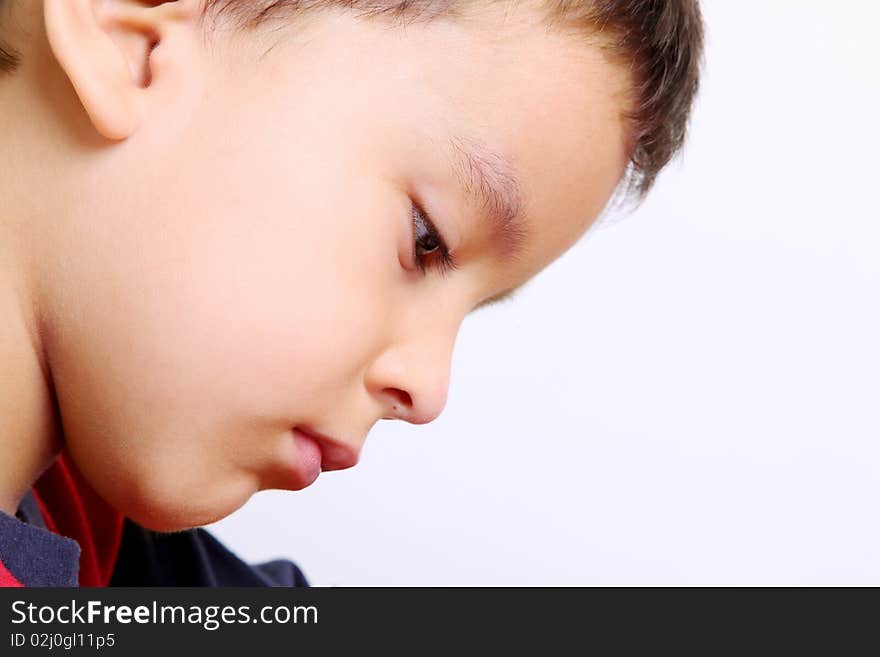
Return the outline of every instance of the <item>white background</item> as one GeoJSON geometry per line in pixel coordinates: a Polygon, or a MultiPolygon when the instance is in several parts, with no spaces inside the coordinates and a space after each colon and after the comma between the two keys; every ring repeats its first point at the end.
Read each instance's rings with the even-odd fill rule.
{"type": "Polygon", "coordinates": [[[313,486],[297,493],[271,491],[258,494],[243,509],[209,528],[247,561],[286,557],[300,565],[313,585],[880,584],[880,308],[880,243],[878,119],[880,115],[880,7],[871,2],[703,0],[707,29],[706,70],[685,154],[663,174],[645,204],[631,215],[611,216],[531,282],[513,302],[466,318],[458,338],[447,407],[438,420],[422,427],[384,420],[374,427],[357,468],[323,474],[313,486]]]}

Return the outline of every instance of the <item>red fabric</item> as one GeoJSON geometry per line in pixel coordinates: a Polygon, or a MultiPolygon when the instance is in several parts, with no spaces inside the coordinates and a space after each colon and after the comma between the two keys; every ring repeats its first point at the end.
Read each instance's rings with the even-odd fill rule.
{"type": "MultiPolygon", "coordinates": [[[[48,529],[56,533],[75,540],[80,544],[79,586],[84,587],[103,587],[109,584],[120,547],[124,516],[106,503],[91,487],[76,468],[64,450],[56,460],[34,485],[33,492],[48,529]]],[[[0,582],[4,575],[0,571],[0,582]]]]}
{"type": "Polygon", "coordinates": [[[23,587],[23,584],[16,579],[8,570],[1,560],[0,562],[0,587],[23,587]]]}

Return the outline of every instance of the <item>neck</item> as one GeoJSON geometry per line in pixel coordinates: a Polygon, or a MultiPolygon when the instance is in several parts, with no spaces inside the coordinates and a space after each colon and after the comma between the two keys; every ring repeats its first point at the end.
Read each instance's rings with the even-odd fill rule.
{"type": "MultiPolygon", "coordinates": [[[[0,230],[0,283],[0,452],[3,464],[0,468],[0,510],[12,515],[29,489],[44,470],[50,465],[61,449],[62,440],[50,371],[43,347],[41,324],[38,310],[26,285],[25,271],[12,265],[19,261],[8,252],[8,247],[16,240],[7,240],[5,232],[0,230]]],[[[0,229],[4,228],[0,218],[0,229]]]]}
{"type": "MultiPolygon", "coordinates": [[[[64,444],[46,340],[50,323],[44,321],[46,307],[40,291],[46,275],[40,266],[54,247],[50,242],[56,231],[46,221],[57,214],[52,204],[64,201],[61,186],[53,184],[52,193],[46,193],[46,181],[57,173],[63,140],[56,130],[48,130],[53,125],[44,103],[34,102],[33,88],[45,89],[44,94],[60,87],[47,73],[53,70],[48,64],[49,60],[33,47],[26,51],[27,65],[10,77],[0,74],[0,164],[4,172],[0,180],[0,292],[0,460],[0,510],[12,515],[34,482],[53,461],[64,444]]],[[[18,17],[37,33],[42,24],[31,21],[29,12],[18,17]]]]}

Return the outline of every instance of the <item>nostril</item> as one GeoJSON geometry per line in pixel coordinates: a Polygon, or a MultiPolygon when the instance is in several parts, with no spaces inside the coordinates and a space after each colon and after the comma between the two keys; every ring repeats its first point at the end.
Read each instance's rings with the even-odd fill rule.
{"type": "Polygon", "coordinates": [[[391,410],[390,417],[386,416],[385,420],[397,418],[408,413],[412,407],[413,404],[411,396],[405,391],[395,388],[385,389],[391,397],[391,410]]]}

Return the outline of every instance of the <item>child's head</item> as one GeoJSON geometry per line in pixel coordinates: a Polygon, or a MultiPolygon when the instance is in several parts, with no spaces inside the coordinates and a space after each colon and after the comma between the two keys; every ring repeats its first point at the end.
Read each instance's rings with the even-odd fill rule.
{"type": "Polygon", "coordinates": [[[324,449],[324,470],[353,466],[371,427],[384,417],[425,424],[439,415],[446,401],[452,351],[461,322],[468,313],[524,283],[576,243],[623,184],[640,199],[681,143],[697,80],[701,23],[695,0],[494,1],[330,0],[277,1],[0,0],[0,107],[1,179],[0,231],[10,225],[21,284],[33,296],[33,324],[57,398],[61,437],[82,472],[105,498],[134,520],[159,530],[206,524],[230,513],[261,488],[305,488],[315,477],[291,430],[301,426],[334,438],[340,446],[324,449]]]}

